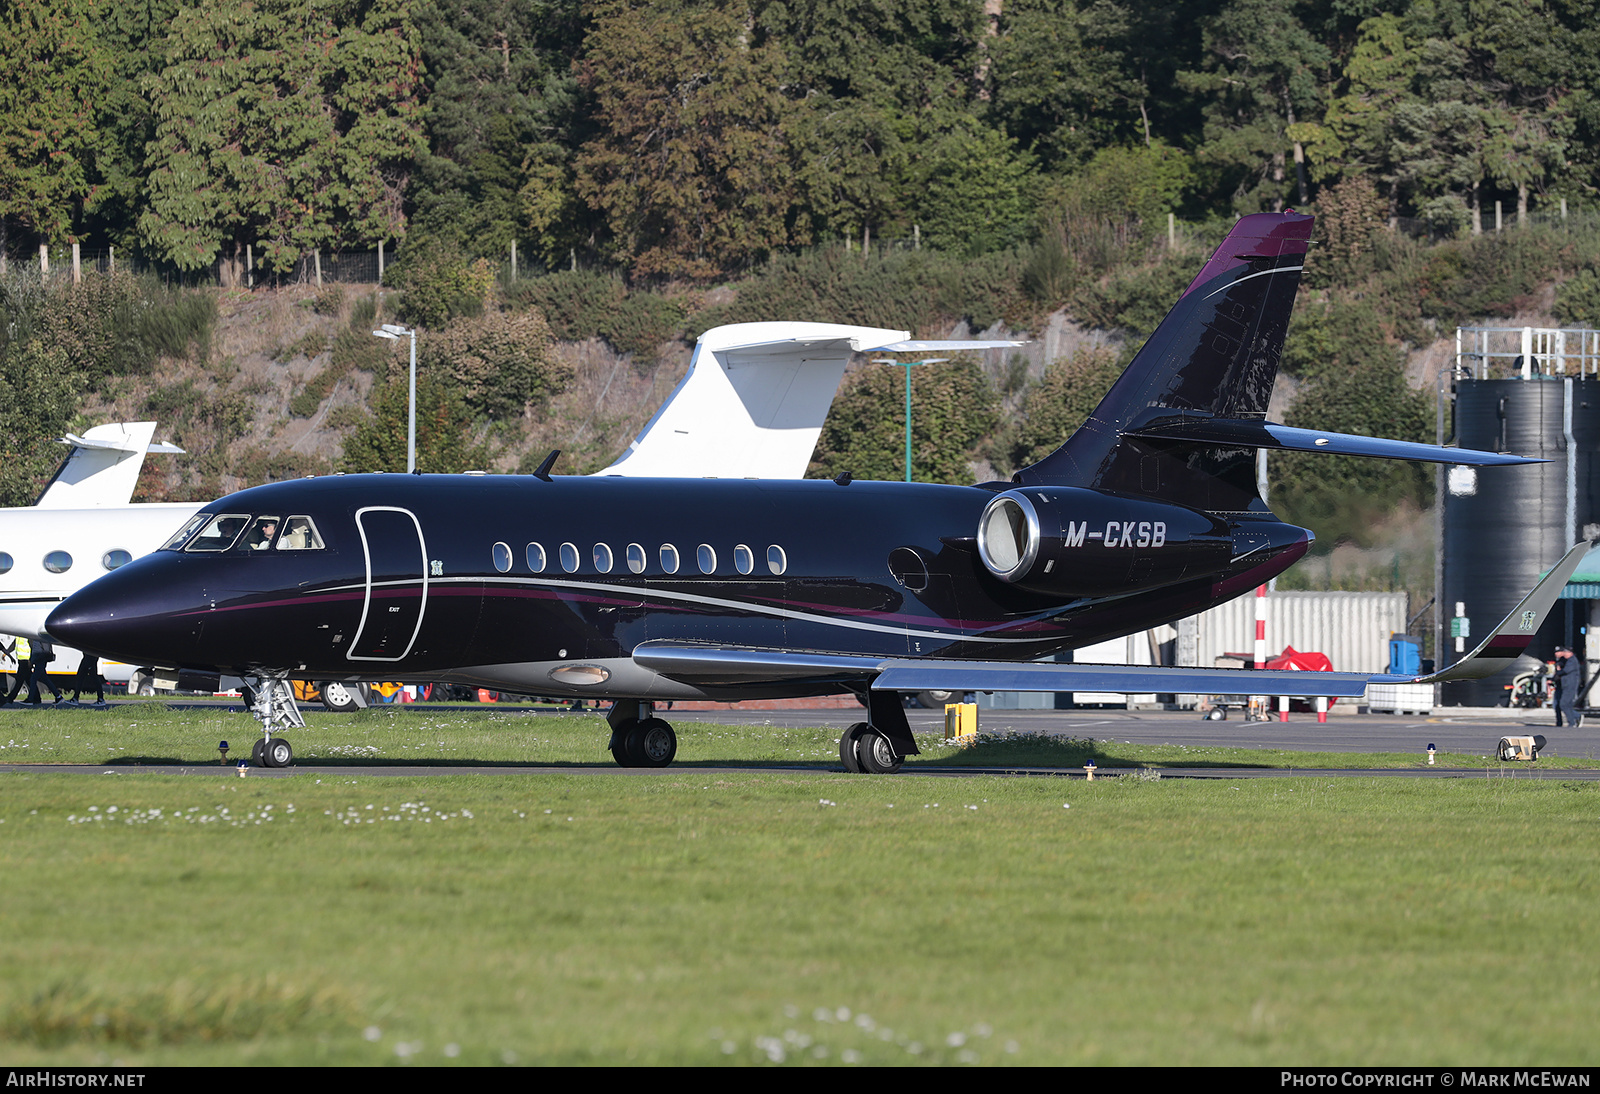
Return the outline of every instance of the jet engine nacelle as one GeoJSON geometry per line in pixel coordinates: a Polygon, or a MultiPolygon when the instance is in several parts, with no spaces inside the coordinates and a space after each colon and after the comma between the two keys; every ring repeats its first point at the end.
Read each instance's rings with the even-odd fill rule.
{"type": "Polygon", "coordinates": [[[1214,573],[1232,558],[1233,544],[1228,524],[1209,514],[1175,505],[1075,488],[1038,487],[1007,490],[991,499],[980,518],[977,540],[981,561],[993,575],[1020,588],[1043,595],[1065,597],[1135,591],[1175,583],[1190,574],[1214,573]]]}

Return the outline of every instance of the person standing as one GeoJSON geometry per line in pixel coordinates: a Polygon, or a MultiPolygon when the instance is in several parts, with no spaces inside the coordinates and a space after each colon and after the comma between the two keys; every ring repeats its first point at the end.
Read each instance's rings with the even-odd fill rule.
{"type": "Polygon", "coordinates": [[[48,675],[48,664],[55,659],[53,643],[48,639],[42,638],[32,642],[32,669],[28,683],[28,695],[24,705],[41,706],[40,683],[53,694],[55,703],[59,705],[63,698],[62,693],[48,675]]]}
{"type": "Polygon", "coordinates": [[[1564,646],[1558,646],[1556,650],[1557,668],[1554,681],[1555,687],[1555,724],[1559,727],[1564,724],[1572,729],[1581,726],[1582,717],[1577,714],[1575,706],[1580,687],[1580,673],[1578,663],[1571,650],[1564,646]]]}
{"type": "Polygon", "coordinates": [[[72,688],[74,692],[71,702],[75,704],[79,702],[83,692],[93,689],[96,693],[96,706],[104,706],[104,678],[100,673],[98,667],[98,657],[89,653],[84,653],[77,674],[74,678],[72,688]]]}
{"type": "Polygon", "coordinates": [[[13,702],[22,688],[30,682],[32,674],[31,651],[30,644],[26,638],[19,636],[15,639],[14,655],[17,661],[17,668],[11,688],[0,700],[0,704],[13,702]]]}

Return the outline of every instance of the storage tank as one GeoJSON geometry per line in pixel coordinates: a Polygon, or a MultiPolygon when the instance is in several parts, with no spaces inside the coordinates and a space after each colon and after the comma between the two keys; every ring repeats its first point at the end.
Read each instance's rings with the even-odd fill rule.
{"type": "MultiPolygon", "coordinates": [[[[1443,518],[1443,578],[1440,597],[1446,622],[1438,664],[1442,667],[1460,660],[1448,627],[1458,602],[1464,605],[1471,632],[1462,644],[1468,652],[1501,621],[1596,517],[1595,460],[1600,447],[1600,380],[1535,375],[1524,379],[1458,379],[1455,396],[1456,443],[1462,447],[1544,458],[1546,464],[1472,469],[1459,466],[1447,470],[1443,518]],[[1572,451],[1569,458],[1567,434],[1570,428],[1572,451]]],[[[1512,675],[1509,670],[1488,679],[1443,685],[1442,701],[1448,705],[1494,706],[1503,700],[1512,675]]],[[[1557,643],[1573,644],[1572,601],[1563,601],[1553,611],[1527,652],[1548,661],[1557,643]]]]}

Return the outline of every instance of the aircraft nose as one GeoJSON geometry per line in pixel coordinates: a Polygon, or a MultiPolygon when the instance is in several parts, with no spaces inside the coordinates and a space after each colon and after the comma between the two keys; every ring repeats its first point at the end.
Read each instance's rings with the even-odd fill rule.
{"type": "Polygon", "coordinates": [[[175,606],[152,568],[143,558],[101,578],[68,597],[46,619],[46,630],[58,641],[100,656],[122,661],[175,661],[189,650],[192,626],[175,606]]]}

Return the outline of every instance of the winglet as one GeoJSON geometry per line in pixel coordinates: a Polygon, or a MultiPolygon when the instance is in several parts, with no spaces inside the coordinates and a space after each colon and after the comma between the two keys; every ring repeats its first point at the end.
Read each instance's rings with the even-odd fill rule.
{"type": "MultiPolygon", "coordinates": [[[[1426,684],[1483,678],[1508,668],[1524,652],[1563,590],[1591,547],[1590,541],[1579,541],[1564,556],[1515,607],[1495,630],[1466,657],[1444,670],[1423,677],[1409,678],[1405,681],[1426,684]]],[[[1401,678],[1387,677],[1373,682],[1395,682],[1401,678]]]]}

